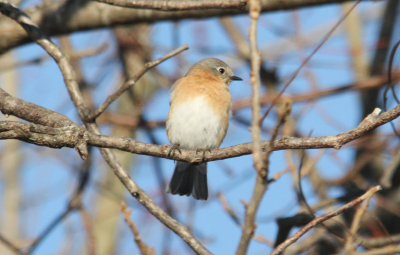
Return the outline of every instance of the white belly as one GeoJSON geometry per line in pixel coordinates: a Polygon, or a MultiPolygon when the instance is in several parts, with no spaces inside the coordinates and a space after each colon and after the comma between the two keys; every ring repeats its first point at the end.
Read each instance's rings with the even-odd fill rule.
{"type": "Polygon", "coordinates": [[[219,147],[226,128],[227,123],[220,123],[224,120],[215,114],[215,113],[208,105],[205,98],[201,97],[198,97],[192,100],[189,100],[179,105],[174,107],[172,112],[170,111],[166,125],[167,125],[168,138],[172,144],[179,144],[181,148],[194,150],[197,149],[211,149],[219,147]]]}

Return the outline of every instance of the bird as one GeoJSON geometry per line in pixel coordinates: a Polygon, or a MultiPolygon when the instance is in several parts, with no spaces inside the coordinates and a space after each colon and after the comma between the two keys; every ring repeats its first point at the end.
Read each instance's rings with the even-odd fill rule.
{"type": "MultiPolygon", "coordinates": [[[[203,159],[205,152],[220,146],[226,134],[231,113],[231,109],[232,101],[228,86],[233,81],[242,80],[242,78],[234,75],[232,70],[226,63],[219,59],[215,58],[206,58],[194,64],[183,77],[177,80],[171,87],[170,102],[170,107],[166,123],[167,136],[172,145],[171,150],[178,150],[182,149],[193,150],[197,152],[203,152],[203,159]]],[[[167,188],[167,193],[190,196],[198,200],[207,200],[208,196],[207,171],[207,162],[191,163],[177,160],[173,175],[167,188]]]]}

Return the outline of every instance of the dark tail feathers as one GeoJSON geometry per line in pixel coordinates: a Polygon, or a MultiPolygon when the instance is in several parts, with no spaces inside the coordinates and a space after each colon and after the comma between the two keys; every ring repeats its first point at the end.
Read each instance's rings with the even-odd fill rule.
{"type": "Polygon", "coordinates": [[[173,175],[169,185],[167,191],[172,194],[186,195],[187,196],[192,195],[195,199],[202,200],[207,200],[208,196],[207,173],[207,163],[203,163],[193,164],[181,161],[177,161],[173,175]]]}

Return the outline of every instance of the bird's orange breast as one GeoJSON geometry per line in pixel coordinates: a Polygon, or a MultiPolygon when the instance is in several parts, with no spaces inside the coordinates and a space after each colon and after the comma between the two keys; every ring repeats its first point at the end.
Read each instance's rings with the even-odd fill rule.
{"type": "Polygon", "coordinates": [[[174,84],[170,102],[170,109],[167,121],[167,133],[171,142],[183,145],[186,144],[188,148],[192,149],[197,148],[218,148],[225,136],[227,130],[231,106],[231,98],[227,84],[219,78],[207,72],[199,71],[180,79],[174,84]]]}
{"type": "Polygon", "coordinates": [[[229,118],[229,111],[231,107],[231,97],[229,92],[228,85],[219,78],[214,76],[207,72],[199,71],[191,75],[184,77],[178,80],[174,86],[173,91],[171,97],[171,109],[173,106],[173,104],[177,105],[198,96],[205,96],[211,107],[215,110],[216,114],[229,118]]]}

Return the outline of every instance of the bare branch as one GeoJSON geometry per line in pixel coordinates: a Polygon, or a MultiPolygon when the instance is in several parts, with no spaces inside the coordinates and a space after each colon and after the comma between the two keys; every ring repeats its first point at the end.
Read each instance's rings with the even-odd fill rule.
{"type": "Polygon", "coordinates": [[[201,254],[212,255],[190,232],[186,227],[182,225],[174,219],[163,210],[155,204],[155,202],[133,181],[117,160],[111,150],[107,149],[102,149],[101,152],[104,158],[108,164],[112,169],[116,175],[124,185],[131,195],[137,199],[148,211],[158,219],[165,225],[173,231],[185,241],[196,253],[201,254]]]}
{"type": "Polygon", "coordinates": [[[88,108],[82,97],[79,96],[78,84],[76,78],[76,74],[69,62],[67,58],[61,51],[57,46],[48,39],[34,22],[25,13],[9,4],[0,2],[0,12],[9,17],[18,23],[22,26],[31,39],[39,45],[56,61],[59,68],[62,74],[67,88],[70,96],[77,109],[80,116],[87,117],[88,113],[88,108]]]}
{"type": "Polygon", "coordinates": [[[124,215],[124,219],[134,236],[135,243],[136,243],[142,255],[154,255],[155,253],[154,248],[149,247],[148,245],[141,240],[139,233],[136,226],[130,218],[131,211],[127,206],[125,202],[121,202],[121,211],[122,211],[124,215]]]}
{"type": "Polygon", "coordinates": [[[400,252],[400,247],[398,246],[387,246],[389,247],[385,247],[374,249],[373,249],[366,251],[358,252],[355,254],[360,255],[380,255],[395,254],[399,254],[400,252]]]}
{"type": "Polygon", "coordinates": [[[79,141],[83,136],[82,131],[85,132],[83,128],[78,128],[78,129],[74,126],[69,126],[57,128],[53,128],[37,124],[19,122],[15,121],[0,121],[0,140],[9,139],[16,139],[37,145],[44,146],[52,148],[56,148],[69,147],[73,148],[81,142],[79,141]]]}
{"type": "MultiPolygon", "coordinates": [[[[165,20],[178,20],[190,18],[203,18],[247,13],[248,11],[244,9],[232,9],[228,8],[210,9],[206,10],[202,9],[178,11],[147,10],[124,8],[109,5],[92,1],[68,1],[55,1],[42,6],[27,9],[26,13],[31,16],[35,24],[39,24],[47,36],[54,36],[74,32],[127,24],[134,24],[146,22],[153,22],[165,20]]],[[[0,20],[0,54],[12,48],[32,41],[24,30],[6,20],[0,20]]],[[[262,12],[293,9],[303,7],[326,4],[347,2],[352,0],[262,0],[262,12]]],[[[4,9],[4,0],[0,0],[0,9],[4,9]]]]}
{"type": "Polygon", "coordinates": [[[6,127],[3,122],[2,131],[10,131],[6,134],[2,134],[3,138],[13,138],[22,140],[35,144],[47,146],[54,148],[60,148],[66,146],[75,148],[83,159],[86,159],[88,155],[88,151],[84,135],[85,129],[72,121],[63,115],[53,111],[25,101],[12,96],[0,88],[0,112],[7,115],[10,114],[31,122],[41,124],[34,126],[21,126],[20,124],[9,122],[6,127]],[[60,131],[66,136],[65,138],[59,137],[60,140],[54,140],[56,134],[60,135],[60,131]],[[49,134],[50,136],[42,135],[44,134],[49,134]]]}
{"type": "Polygon", "coordinates": [[[357,198],[337,209],[329,213],[316,218],[309,223],[292,236],[275,248],[271,255],[279,255],[289,246],[310,230],[319,224],[330,219],[331,218],[341,214],[345,211],[356,206],[365,200],[368,199],[382,188],[378,185],[371,188],[365,193],[361,196],[357,198]]]}
{"type": "Polygon", "coordinates": [[[356,241],[360,243],[360,245],[365,245],[365,246],[370,248],[375,247],[379,247],[386,246],[392,244],[396,244],[400,242],[400,234],[396,234],[396,235],[387,236],[378,238],[376,237],[371,237],[367,238],[358,236],[356,241]]]}
{"type": "Polygon", "coordinates": [[[223,208],[233,221],[239,226],[241,225],[240,220],[237,214],[230,206],[226,198],[223,194],[224,193],[218,193],[217,196],[220,201],[223,208]]]}
{"type": "Polygon", "coordinates": [[[344,250],[344,252],[348,254],[351,253],[355,252],[356,246],[354,246],[354,239],[356,238],[357,232],[360,226],[361,221],[363,216],[366,211],[370,201],[371,197],[368,197],[363,204],[359,207],[357,209],[353,217],[353,220],[351,225],[350,230],[345,241],[344,250]]]}
{"type": "Polygon", "coordinates": [[[65,116],[61,114],[43,107],[37,105],[20,99],[9,94],[0,87],[0,111],[5,115],[13,115],[28,121],[34,123],[50,127],[57,128],[69,126],[80,127],[78,125],[65,116]]]}
{"type": "MultiPolygon", "coordinates": [[[[320,99],[324,97],[336,95],[339,93],[347,92],[357,90],[367,90],[373,88],[379,88],[384,86],[388,83],[388,79],[387,75],[379,75],[373,76],[365,80],[359,81],[354,82],[354,83],[337,86],[338,87],[322,90],[314,90],[310,93],[287,95],[284,97],[289,97],[293,102],[312,101],[320,99]]],[[[234,112],[242,108],[251,106],[251,99],[244,99],[242,100],[236,101],[232,107],[232,111],[234,112]]],[[[262,105],[273,101],[274,97],[268,94],[264,94],[260,99],[262,105]]],[[[400,70],[395,70],[392,75],[393,75],[392,79],[397,82],[400,78],[400,70]]]]}
{"type": "Polygon", "coordinates": [[[167,1],[163,0],[150,1],[144,0],[95,0],[98,2],[106,3],[112,5],[123,7],[136,8],[150,9],[167,11],[180,10],[188,10],[222,8],[244,8],[247,4],[246,0],[200,0],[202,1],[194,0],[187,0],[183,1],[177,0],[172,0],[167,1]]]}
{"type": "Polygon", "coordinates": [[[278,100],[289,86],[292,82],[297,76],[300,71],[310,60],[315,54],[325,43],[335,31],[338,27],[346,18],[348,16],[361,0],[357,0],[349,10],[342,16],[340,18],[337,22],[328,32],[323,38],[320,42],[310,54],[301,64],[295,71],[288,80],[278,94],[277,94],[268,107],[266,111],[260,120],[261,124],[262,123],[278,100]]]}
{"type": "Polygon", "coordinates": [[[1,243],[7,247],[11,250],[16,254],[21,255],[27,255],[19,249],[17,245],[13,244],[12,242],[8,240],[1,234],[0,235],[0,243],[1,243]]]}
{"type": "Polygon", "coordinates": [[[120,95],[131,87],[135,85],[138,80],[149,70],[154,67],[166,60],[176,55],[189,48],[188,45],[184,45],[170,52],[164,56],[154,61],[146,63],[144,67],[132,78],[125,82],[119,87],[117,91],[110,95],[103,104],[98,107],[91,116],[87,118],[93,120],[102,114],[110,104],[112,104],[120,95]]]}
{"type": "MultiPolygon", "coordinates": [[[[169,155],[170,145],[162,145],[162,146],[144,143],[125,137],[113,137],[98,135],[91,132],[87,132],[83,135],[85,136],[89,145],[105,148],[117,149],[137,154],[148,155],[165,158],[190,162],[193,163],[205,161],[212,161],[252,154],[252,143],[246,143],[224,148],[212,150],[203,157],[194,151],[181,149],[181,153],[177,153],[173,155],[169,155]]],[[[262,141],[261,146],[263,151],[273,151],[289,149],[307,149],[330,148],[340,149],[344,145],[365,135],[370,131],[395,119],[400,116],[400,104],[394,108],[386,112],[380,114],[376,111],[370,115],[354,129],[336,135],[317,137],[308,137],[304,138],[294,137],[285,137],[272,141],[262,141]]],[[[42,144],[40,139],[32,139],[29,134],[12,132],[8,133],[5,131],[14,131],[6,128],[10,124],[4,123],[0,125],[5,129],[0,130],[3,133],[0,139],[17,139],[43,146],[47,146],[46,144],[42,144]]],[[[57,136],[52,139],[60,139],[65,143],[67,141],[62,138],[65,134],[61,132],[52,130],[52,136],[57,136]]],[[[31,124],[23,123],[25,129],[29,130],[31,124]]],[[[74,142],[63,145],[67,147],[74,147],[74,142]]],[[[45,136],[50,134],[40,134],[45,136]]],[[[54,148],[57,144],[58,143],[54,143],[54,148]]],[[[10,111],[9,114],[14,114],[10,111]]]]}
{"type": "Polygon", "coordinates": [[[261,151],[261,143],[260,138],[261,128],[259,124],[260,114],[260,72],[261,58],[260,53],[257,46],[257,25],[261,7],[259,0],[250,1],[250,14],[251,22],[249,34],[250,43],[251,65],[251,70],[250,79],[252,87],[252,121],[251,130],[253,146],[253,160],[255,168],[263,178],[267,175],[265,163],[266,163],[262,156],[261,151]]]}

